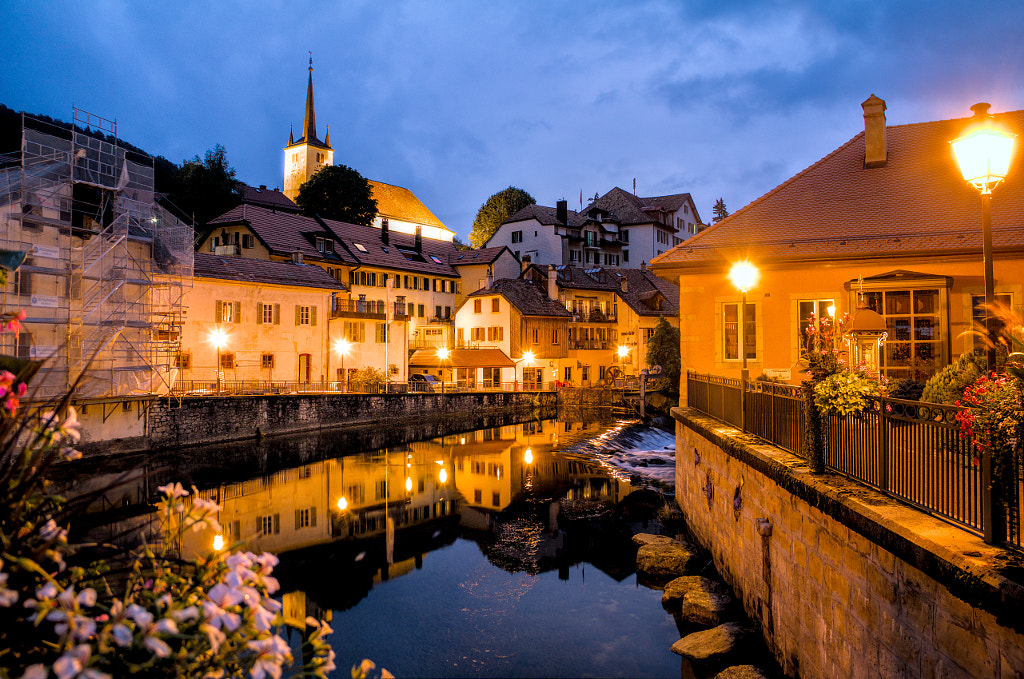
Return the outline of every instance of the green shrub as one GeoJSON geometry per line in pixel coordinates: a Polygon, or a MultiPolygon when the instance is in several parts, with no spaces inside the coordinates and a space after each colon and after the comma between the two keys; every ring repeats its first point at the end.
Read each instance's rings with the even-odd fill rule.
{"type": "Polygon", "coordinates": [[[866,373],[854,369],[829,375],[814,386],[814,401],[822,414],[834,414],[843,416],[862,413],[869,406],[869,396],[886,396],[884,387],[879,380],[866,373]]]}
{"type": "Polygon", "coordinates": [[[933,403],[954,404],[963,397],[964,390],[984,374],[985,368],[982,362],[984,358],[971,353],[965,353],[956,361],[947,366],[928,380],[919,400],[933,403]]]}
{"type": "Polygon", "coordinates": [[[921,399],[922,393],[925,387],[925,383],[914,379],[900,379],[890,389],[889,396],[896,399],[917,401],[921,399]]]}

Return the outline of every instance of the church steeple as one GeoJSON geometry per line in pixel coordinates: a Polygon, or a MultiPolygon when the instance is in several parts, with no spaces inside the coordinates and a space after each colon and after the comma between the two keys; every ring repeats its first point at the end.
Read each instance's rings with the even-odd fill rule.
{"type": "Polygon", "coordinates": [[[291,125],[290,124],[290,128],[288,144],[289,146],[294,144],[293,130],[293,126],[291,125]]]}
{"type": "Polygon", "coordinates": [[[325,138],[325,142],[324,142],[327,147],[330,148],[330,143],[329,126],[327,126],[327,129],[325,138]]]}
{"type": "Polygon", "coordinates": [[[308,143],[313,142],[318,142],[316,134],[315,112],[314,105],[312,75],[313,70],[311,53],[310,51],[309,66],[309,72],[303,133],[303,140],[308,143]]]}

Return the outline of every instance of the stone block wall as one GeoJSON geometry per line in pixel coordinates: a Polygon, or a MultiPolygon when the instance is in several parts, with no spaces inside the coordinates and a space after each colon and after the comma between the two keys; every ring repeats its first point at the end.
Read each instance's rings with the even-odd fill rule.
{"type": "Polygon", "coordinates": [[[803,460],[693,411],[676,408],[676,498],[696,539],[711,552],[715,565],[757,623],[787,674],[802,677],[918,677],[1019,679],[1024,676],[1024,587],[1004,576],[1007,552],[984,544],[980,538],[838,475],[811,475],[803,460]]]}

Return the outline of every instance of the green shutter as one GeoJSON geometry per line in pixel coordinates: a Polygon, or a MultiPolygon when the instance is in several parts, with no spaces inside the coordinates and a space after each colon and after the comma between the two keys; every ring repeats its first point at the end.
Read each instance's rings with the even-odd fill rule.
{"type": "Polygon", "coordinates": [[[256,318],[256,324],[263,324],[263,303],[257,303],[256,318]]]}
{"type": "Polygon", "coordinates": [[[237,300],[234,304],[234,308],[233,319],[234,323],[239,324],[241,323],[241,302],[237,300]]]}
{"type": "Polygon", "coordinates": [[[316,507],[312,506],[310,509],[310,527],[316,527],[317,523],[316,507]]]}
{"type": "Polygon", "coordinates": [[[310,322],[312,326],[317,326],[317,306],[310,306],[310,322]]]}
{"type": "Polygon", "coordinates": [[[223,316],[223,302],[218,299],[215,303],[215,322],[218,323],[222,322],[223,316]]]}
{"type": "Polygon", "coordinates": [[[300,305],[295,305],[295,324],[296,326],[300,325],[301,319],[301,309],[300,305]]]}
{"type": "Polygon", "coordinates": [[[281,322],[280,317],[280,304],[274,304],[274,325],[280,325],[281,322]]]}
{"type": "Polygon", "coordinates": [[[299,509],[294,510],[295,526],[295,530],[299,530],[300,528],[301,513],[299,509]]]}

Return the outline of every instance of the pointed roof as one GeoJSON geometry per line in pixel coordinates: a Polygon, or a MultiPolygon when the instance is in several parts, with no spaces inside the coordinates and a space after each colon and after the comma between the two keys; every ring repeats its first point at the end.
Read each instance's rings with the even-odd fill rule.
{"type": "Polygon", "coordinates": [[[309,67],[309,71],[303,130],[303,136],[296,142],[292,140],[292,134],[290,131],[289,146],[303,143],[320,148],[330,149],[329,142],[324,142],[318,139],[316,131],[315,112],[312,77],[312,59],[310,56],[309,67]]]}
{"type": "Polygon", "coordinates": [[[421,225],[447,228],[409,189],[373,180],[368,180],[371,188],[371,194],[377,204],[377,212],[379,216],[421,225]]]}
{"type": "MultiPolygon", "coordinates": [[[[886,127],[887,163],[882,167],[866,168],[863,130],[830,154],[741,209],[650,262],[653,267],[717,267],[750,251],[761,263],[900,256],[981,251],[982,237],[979,192],[962,179],[948,145],[971,122],[968,118],[890,126],[886,127]]],[[[1007,179],[994,191],[992,203],[993,239],[996,251],[1024,251],[1024,155],[1017,153],[1007,179]]],[[[996,121],[1010,131],[1024,137],[1024,110],[993,114],[996,121]]]]}

